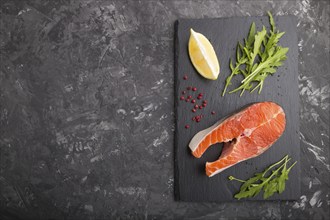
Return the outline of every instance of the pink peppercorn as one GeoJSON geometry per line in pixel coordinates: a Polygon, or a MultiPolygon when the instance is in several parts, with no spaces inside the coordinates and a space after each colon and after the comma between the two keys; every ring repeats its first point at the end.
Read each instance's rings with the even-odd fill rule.
{"type": "Polygon", "coordinates": [[[192,91],[196,91],[197,89],[198,88],[194,87],[193,86],[192,91]]]}
{"type": "Polygon", "coordinates": [[[189,125],[185,125],[185,127],[187,130],[190,126],[189,125]]]}

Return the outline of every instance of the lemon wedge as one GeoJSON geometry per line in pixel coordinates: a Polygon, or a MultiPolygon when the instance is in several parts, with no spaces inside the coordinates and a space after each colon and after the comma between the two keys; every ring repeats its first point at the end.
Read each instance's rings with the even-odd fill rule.
{"type": "Polygon", "coordinates": [[[196,32],[192,29],[190,29],[190,40],[189,38],[188,48],[190,59],[193,65],[200,75],[201,75],[205,78],[213,80],[217,79],[220,72],[220,66],[215,52],[213,47],[207,38],[203,35],[197,32],[196,32]]]}

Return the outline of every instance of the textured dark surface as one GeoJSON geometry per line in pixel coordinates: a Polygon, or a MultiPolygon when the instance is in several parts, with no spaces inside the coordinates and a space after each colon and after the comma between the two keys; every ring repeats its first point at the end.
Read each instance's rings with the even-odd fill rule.
{"type": "MultiPolygon", "coordinates": [[[[230,74],[229,59],[235,60],[237,42],[247,37],[251,23],[255,21],[257,30],[261,32],[263,24],[269,30],[269,17],[239,17],[215,19],[182,19],[177,22],[176,42],[175,77],[176,126],[175,135],[175,193],[178,199],[185,201],[199,201],[212,202],[235,201],[233,195],[239,191],[240,184],[229,182],[228,176],[232,175],[241,179],[247,179],[257,172],[261,172],[269,166],[288,154],[295,161],[299,161],[296,166],[290,173],[290,179],[287,183],[285,193],[271,197],[272,200],[291,200],[300,198],[300,157],[299,134],[299,104],[298,81],[298,53],[296,27],[297,23],[295,16],[282,16],[274,18],[278,30],[286,32],[278,44],[284,47],[289,47],[288,58],[272,77],[267,77],[261,94],[247,92],[240,97],[240,92],[233,94],[227,94],[223,97],[219,94],[223,91],[225,78],[230,74]],[[264,101],[272,101],[279,104],[283,108],[286,115],[286,128],[282,136],[269,150],[257,157],[238,164],[209,179],[205,173],[205,163],[214,161],[219,157],[222,144],[213,145],[200,159],[195,158],[187,148],[190,141],[197,132],[211,126],[221,119],[236,112],[244,107],[253,103],[264,101]],[[205,35],[210,40],[221,63],[221,72],[217,81],[207,80],[200,76],[191,64],[187,50],[187,46],[190,35],[190,28],[205,35]],[[197,87],[197,91],[189,91],[184,96],[191,95],[195,98],[201,91],[204,95],[202,99],[196,101],[201,105],[203,99],[207,99],[207,107],[192,113],[193,104],[180,99],[181,93],[189,86],[197,87]],[[191,117],[201,114],[205,115],[199,123],[193,122],[191,117]],[[190,125],[190,129],[185,129],[186,124],[190,125]],[[211,111],[215,111],[216,115],[211,115],[211,111]],[[187,80],[183,79],[184,75],[188,76],[187,80]]],[[[236,88],[241,80],[239,75],[232,79],[233,86],[228,87],[228,91],[236,88]]],[[[252,198],[254,200],[262,200],[261,193],[258,197],[252,198]]]]}
{"type": "Polygon", "coordinates": [[[146,0],[136,1],[86,0],[78,1],[30,0],[10,1],[0,0],[0,182],[1,220],[6,216],[39,219],[186,219],[328,219],[329,213],[329,60],[329,0],[239,1],[222,1],[180,0],[158,1],[146,0]],[[174,92],[173,49],[174,21],[180,18],[202,18],[264,15],[268,9],[275,15],[294,15],[298,17],[299,80],[300,108],[301,186],[301,196],[297,202],[275,202],[193,203],[175,202],[173,192],[174,92]]]}

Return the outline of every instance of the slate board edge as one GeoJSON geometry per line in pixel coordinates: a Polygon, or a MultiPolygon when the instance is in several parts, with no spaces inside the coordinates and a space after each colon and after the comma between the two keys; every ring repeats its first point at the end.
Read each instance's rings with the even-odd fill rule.
{"type": "Polygon", "coordinates": [[[176,20],[174,26],[174,114],[174,120],[175,124],[174,135],[174,168],[173,173],[174,171],[174,198],[176,201],[180,201],[180,193],[179,188],[180,190],[179,183],[179,172],[177,160],[178,143],[178,139],[177,135],[178,135],[177,131],[179,128],[178,129],[177,114],[178,116],[177,107],[177,103],[176,99],[178,96],[178,88],[177,90],[178,84],[178,77],[176,77],[178,74],[178,62],[177,64],[178,58],[178,51],[179,45],[178,30],[178,26],[179,20],[176,20]]]}

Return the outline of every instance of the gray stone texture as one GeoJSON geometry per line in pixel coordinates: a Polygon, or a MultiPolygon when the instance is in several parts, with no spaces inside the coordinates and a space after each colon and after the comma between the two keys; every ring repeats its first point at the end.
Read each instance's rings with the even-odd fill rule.
{"type": "Polygon", "coordinates": [[[76,1],[44,0],[20,1],[0,0],[0,199],[0,219],[208,219],[328,219],[330,202],[329,195],[329,75],[329,40],[330,6],[328,0],[238,1],[220,1],[182,0],[160,1],[153,0],[127,1],[84,0],[76,1]],[[300,115],[300,132],[302,192],[300,199],[295,202],[248,202],[244,201],[228,203],[186,203],[174,201],[173,188],[174,87],[173,53],[174,21],[179,18],[198,18],[265,15],[268,9],[275,15],[296,15],[298,20],[300,115]]]}

